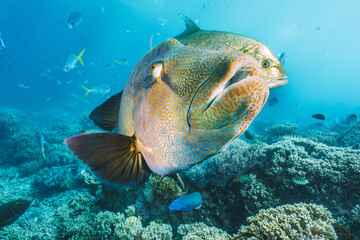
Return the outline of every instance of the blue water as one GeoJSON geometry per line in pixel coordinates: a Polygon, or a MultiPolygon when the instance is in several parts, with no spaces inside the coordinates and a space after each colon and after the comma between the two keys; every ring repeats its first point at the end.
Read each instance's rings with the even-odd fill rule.
{"type": "MultiPolygon", "coordinates": [[[[2,0],[0,4],[0,27],[1,37],[8,48],[0,49],[0,108],[19,110],[23,127],[29,128],[34,134],[34,146],[38,145],[38,133],[44,133],[45,139],[61,148],[63,139],[77,133],[87,127],[92,128],[91,123],[75,119],[75,115],[85,116],[109,97],[123,89],[132,70],[140,58],[148,51],[150,38],[153,34],[153,46],[184,31],[185,27],[179,13],[186,15],[195,21],[201,29],[223,31],[237,33],[258,40],[270,48],[276,56],[286,51],[286,60],[284,68],[288,76],[288,84],[283,87],[270,90],[270,97],[278,97],[279,103],[271,107],[266,105],[256,119],[250,129],[258,133],[264,133],[275,124],[286,122],[297,124],[300,129],[320,122],[310,116],[317,113],[323,114],[326,118],[322,123],[335,133],[341,135],[340,130],[351,131],[353,125],[339,129],[336,125],[349,114],[360,114],[359,74],[360,38],[360,2],[355,0],[341,1],[332,0],[302,1],[229,0],[225,1],[193,0],[176,1],[164,0],[65,0],[58,1],[40,0],[34,1],[2,0]],[[63,72],[63,65],[70,54],[77,55],[86,47],[83,59],[85,66],[78,64],[76,68],[69,72],[63,72]],[[109,94],[86,96],[82,85],[90,88],[105,83],[111,87],[109,94]],[[69,29],[66,22],[68,18],[75,10],[82,13],[82,21],[76,28],[69,29]],[[110,68],[105,66],[123,58],[128,60],[128,65],[116,65],[110,68]],[[32,120],[27,119],[26,115],[39,113],[32,127],[32,120]],[[67,130],[65,126],[75,124],[67,130]],[[28,88],[19,87],[20,83],[28,88]],[[44,73],[52,78],[44,77],[44,73]]],[[[135,198],[117,208],[123,211],[126,205],[135,204],[135,198]]],[[[273,145],[275,141],[264,138],[255,143],[264,142],[273,145]]],[[[347,218],[355,204],[347,208],[347,218]]],[[[217,222],[216,227],[223,228],[226,224],[217,222]]],[[[289,131],[285,133],[296,133],[302,135],[300,131],[289,131]]],[[[3,162],[3,166],[17,166],[3,162]]],[[[163,201],[165,208],[170,201],[163,201]]],[[[196,221],[205,219],[197,216],[196,221]]],[[[8,145],[2,144],[2,148],[6,149],[8,145]]],[[[103,209],[115,210],[108,206],[103,209]]],[[[297,199],[289,203],[302,201],[297,199]]],[[[342,147],[348,146],[337,142],[342,147]]],[[[312,199],[305,199],[308,203],[312,199]]]]}
{"type": "Polygon", "coordinates": [[[98,83],[109,83],[112,88],[111,93],[115,93],[123,88],[130,73],[137,61],[147,50],[150,37],[154,33],[154,45],[185,30],[183,24],[177,14],[182,13],[197,21],[200,28],[235,32],[259,40],[269,47],[276,55],[286,51],[287,59],[284,67],[289,77],[289,83],[286,87],[272,91],[279,97],[280,103],[272,112],[280,118],[301,120],[308,119],[309,113],[320,112],[335,118],[347,113],[359,111],[360,96],[358,92],[360,85],[357,76],[360,36],[359,27],[360,17],[357,13],[358,2],[348,0],[346,4],[339,1],[320,1],[304,3],[300,1],[228,1],[224,2],[210,1],[111,1],[65,1],[9,1],[3,0],[0,12],[1,17],[0,28],[4,42],[10,47],[0,52],[1,104],[30,110],[57,107],[66,107],[74,101],[68,94],[83,95],[84,91],[78,86],[88,80],[88,86],[94,86],[98,83]],[[61,69],[68,55],[79,54],[83,48],[87,48],[84,58],[85,67],[79,67],[68,74],[61,69]],[[69,30],[66,23],[68,17],[74,10],[82,12],[83,20],[77,28],[69,30]],[[128,58],[129,63],[126,67],[120,66],[109,70],[103,67],[114,59],[128,58]],[[52,81],[39,75],[51,68],[52,81]],[[71,80],[71,84],[58,86],[57,80],[64,83],[71,80]],[[29,89],[19,89],[18,84],[29,85],[29,89]],[[50,101],[45,103],[50,96],[50,101]]]}

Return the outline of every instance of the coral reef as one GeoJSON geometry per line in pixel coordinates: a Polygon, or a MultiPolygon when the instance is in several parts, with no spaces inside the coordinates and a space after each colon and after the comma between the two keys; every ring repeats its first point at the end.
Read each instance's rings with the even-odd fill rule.
{"type": "Polygon", "coordinates": [[[0,204],[20,198],[35,200],[35,204],[13,224],[0,229],[0,239],[196,239],[213,239],[254,238],[259,230],[275,228],[279,230],[260,239],[274,239],[284,233],[297,239],[336,239],[334,229],[339,239],[351,239],[360,234],[360,190],[359,186],[360,162],[360,151],[358,147],[358,123],[337,127],[328,123],[321,127],[314,126],[298,128],[296,124],[277,124],[272,126],[267,122],[262,123],[268,129],[250,141],[237,139],[223,152],[186,171],[181,173],[187,190],[182,190],[177,180],[166,176],[159,185],[159,176],[154,174],[141,186],[116,186],[106,184],[85,168],[79,168],[78,163],[63,143],[64,138],[94,127],[84,115],[74,116],[63,111],[54,110],[42,112],[24,122],[24,114],[13,111],[0,109],[0,131],[10,130],[0,137],[0,204]],[[168,207],[173,200],[185,194],[200,191],[203,201],[201,209],[187,212],[171,212],[168,207]],[[238,175],[250,175],[252,182],[236,182],[231,180],[238,175]],[[42,156],[39,141],[40,133],[46,138],[45,153],[46,159],[42,156]],[[310,182],[305,185],[297,185],[292,181],[292,177],[302,177],[310,182]],[[283,205],[297,202],[314,203],[319,205],[307,204],[283,205]],[[337,219],[334,221],[327,210],[320,205],[327,207],[337,219]],[[300,133],[302,136],[287,136],[300,133]]]}
{"type": "Polygon", "coordinates": [[[14,112],[5,109],[1,109],[0,112],[0,140],[8,138],[12,136],[14,132],[17,132],[18,128],[19,120],[14,112]]]}
{"type": "Polygon", "coordinates": [[[195,222],[197,223],[187,224],[183,224],[178,227],[177,231],[179,235],[181,235],[183,240],[221,240],[219,239],[225,240],[229,240],[232,238],[229,234],[222,230],[215,227],[210,227],[205,224],[200,222],[195,222]]]}
{"type": "Polygon", "coordinates": [[[242,226],[238,233],[234,237],[234,239],[260,240],[277,239],[285,240],[298,239],[301,235],[310,236],[316,236],[323,237],[326,239],[338,239],[333,228],[334,220],[328,210],[322,206],[314,204],[308,204],[298,203],[300,204],[289,205],[285,205],[260,211],[256,216],[250,217],[247,220],[250,225],[242,226]]]}
{"type": "Polygon", "coordinates": [[[172,200],[177,198],[181,196],[182,195],[182,191],[178,183],[173,179],[169,177],[165,177],[158,185],[158,183],[160,179],[160,175],[152,174],[149,179],[149,180],[146,184],[146,188],[150,188],[153,190],[147,190],[148,192],[152,192],[159,196],[163,197],[163,198],[172,200]]]}
{"type": "Polygon", "coordinates": [[[253,166],[258,163],[260,152],[260,146],[256,144],[250,145],[244,141],[239,139],[235,139],[229,147],[224,151],[200,164],[196,165],[188,170],[184,172],[185,176],[198,188],[204,188],[208,184],[212,184],[218,186],[223,186],[232,178],[243,174],[247,172],[253,166]]]}
{"type": "Polygon", "coordinates": [[[141,234],[141,238],[145,240],[171,240],[173,236],[172,229],[170,225],[168,224],[158,223],[154,221],[153,221],[145,228],[141,234]]]}
{"type": "Polygon", "coordinates": [[[281,124],[275,124],[265,131],[264,139],[266,143],[273,143],[279,140],[281,137],[291,135],[298,135],[298,126],[295,124],[287,123],[283,123],[281,124]]]}
{"type": "Polygon", "coordinates": [[[352,147],[358,149],[360,149],[360,122],[358,122],[348,129],[342,132],[338,138],[337,141],[341,146],[348,147],[352,147]]]}

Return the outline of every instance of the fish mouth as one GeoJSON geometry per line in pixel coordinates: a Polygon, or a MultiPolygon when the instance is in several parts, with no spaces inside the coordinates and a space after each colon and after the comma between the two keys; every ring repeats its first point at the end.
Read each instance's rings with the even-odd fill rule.
{"type": "Polygon", "coordinates": [[[275,84],[280,85],[280,82],[266,81],[263,79],[254,75],[246,69],[239,67],[237,70],[233,69],[225,78],[219,79],[214,78],[213,75],[204,81],[198,88],[193,96],[188,109],[187,118],[189,128],[204,129],[218,129],[229,126],[243,118],[243,116],[247,116],[254,106],[253,102],[257,102],[258,105],[262,107],[267,100],[269,87],[268,82],[272,88],[275,84]]]}
{"type": "Polygon", "coordinates": [[[267,84],[269,88],[275,88],[279,87],[284,86],[288,83],[287,76],[282,76],[284,77],[281,77],[267,81],[267,84]]]}
{"type": "Polygon", "coordinates": [[[256,114],[260,111],[267,99],[269,93],[269,89],[287,85],[287,75],[283,73],[266,76],[264,72],[256,59],[250,56],[242,56],[231,62],[224,60],[225,64],[219,64],[212,74],[202,82],[195,91],[192,97],[188,108],[187,117],[189,128],[214,129],[219,129],[230,125],[235,122],[239,122],[240,119],[248,118],[249,111],[256,114]]]}

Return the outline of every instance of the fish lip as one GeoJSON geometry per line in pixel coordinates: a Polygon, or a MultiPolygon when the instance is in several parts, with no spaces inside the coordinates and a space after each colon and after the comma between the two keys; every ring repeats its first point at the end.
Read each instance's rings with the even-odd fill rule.
{"type": "MultiPolygon", "coordinates": [[[[233,84],[240,81],[244,80],[248,74],[244,77],[236,82],[230,83],[232,79],[239,71],[240,68],[241,70],[241,67],[238,67],[238,69],[232,73],[224,84],[224,86],[223,90],[213,97],[213,98],[208,104],[203,112],[204,112],[211,106],[213,102],[222,92],[233,84]],[[229,83],[231,84],[228,84],[229,83]]],[[[213,76],[215,72],[213,72],[207,79],[203,81],[200,85],[195,91],[192,97],[191,96],[191,100],[187,110],[187,115],[186,117],[189,128],[191,127],[189,113],[190,115],[190,112],[194,99],[196,96],[198,92],[203,86],[203,85],[210,80],[213,76]]]]}
{"type": "Polygon", "coordinates": [[[286,76],[282,76],[284,77],[281,77],[267,81],[267,85],[271,90],[271,88],[275,88],[287,85],[288,81],[287,79],[288,77],[286,76]]]}

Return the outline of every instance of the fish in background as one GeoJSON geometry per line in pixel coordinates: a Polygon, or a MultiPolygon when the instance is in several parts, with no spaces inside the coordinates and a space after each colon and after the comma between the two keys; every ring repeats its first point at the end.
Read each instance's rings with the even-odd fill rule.
{"type": "Polygon", "coordinates": [[[309,183],[310,182],[306,179],[301,177],[293,177],[292,180],[295,184],[301,185],[305,185],[309,183]]]}
{"type": "Polygon", "coordinates": [[[4,48],[8,48],[4,43],[4,42],[1,36],[1,31],[0,34],[0,50],[2,50],[4,48]]]}
{"type": "Polygon", "coordinates": [[[200,193],[199,192],[196,192],[189,194],[176,199],[169,205],[169,209],[171,210],[178,211],[189,211],[195,209],[200,209],[202,205],[202,198],[200,193]]]}
{"type": "Polygon", "coordinates": [[[29,86],[27,86],[23,84],[18,84],[18,87],[21,88],[25,89],[29,89],[29,86]]]}
{"type": "Polygon", "coordinates": [[[25,213],[25,211],[35,202],[27,200],[20,199],[13,201],[4,204],[0,206],[0,228],[9,225],[13,223],[21,216],[25,213]]]}
{"type": "Polygon", "coordinates": [[[86,49],[87,48],[83,49],[81,53],[77,56],[73,54],[70,55],[67,59],[63,67],[63,70],[66,72],[68,72],[72,70],[76,67],[77,67],[76,65],[78,61],[84,66],[84,64],[82,58],[83,55],[86,49]]]}
{"type": "Polygon", "coordinates": [[[78,26],[80,23],[82,19],[82,16],[80,12],[79,12],[76,11],[72,13],[68,19],[67,23],[69,28],[70,29],[71,29],[78,26]]]}
{"type": "Polygon", "coordinates": [[[325,120],[325,116],[322,114],[315,114],[311,116],[314,118],[320,120],[325,120]]]}
{"type": "Polygon", "coordinates": [[[249,183],[252,182],[252,178],[248,175],[242,175],[235,177],[233,180],[233,182],[239,182],[243,184],[245,183],[249,183]]]}
{"type": "Polygon", "coordinates": [[[81,85],[82,88],[86,90],[85,96],[87,96],[89,93],[98,94],[104,95],[108,93],[111,89],[107,84],[100,84],[90,89],[86,88],[85,86],[81,85]]]}
{"type": "Polygon", "coordinates": [[[253,140],[254,138],[252,134],[249,130],[246,130],[244,133],[245,138],[249,140],[253,140]]]}
{"type": "Polygon", "coordinates": [[[110,69],[114,67],[112,64],[105,64],[105,68],[108,69],[110,69]]]}
{"type": "Polygon", "coordinates": [[[46,142],[44,137],[43,134],[40,134],[40,145],[42,154],[44,158],[45,159],[46,159],[45,152],[45,144],[47,144],[47,142],[46,142]]]}
{"type": "Polygon", "coordinates": [[[349,115],[344,119],[340,122],[344,124],[349,124],[354,123],[358,121],[358,118],[356,114],[351,114],[349,115]]]}
{"type": "Polygon", "coordinates": [[[113,62],[117,65],[122,65],[126,66],[128,64],[128,60],[125,58],[120,59],[122,60],[116,61],[118,60],[113,60],[113,62]]]}
{"type": "Polygon", "coordinates": [[[280,54],[278,58],[280,63],[282,65],[284,65],[285,64],[286,58],[287,57],[285,52],[284,51],[281,55],[280,54]]]}
{"type": "Polygon", "coordinates": [[[46,73],[42,73],[44,72],[40,73],[40,77],[41,76],[45,78],[47,78],[51,80],[53,79],[53,76],[51,76],[46,73]]]}
{"type": "Polygon", "coordinates": [[[269,104],[268,103],[269,107],[271,107],[277,104],[279,101],[276,97],[273,97],[268,100],[269,104]]]}

